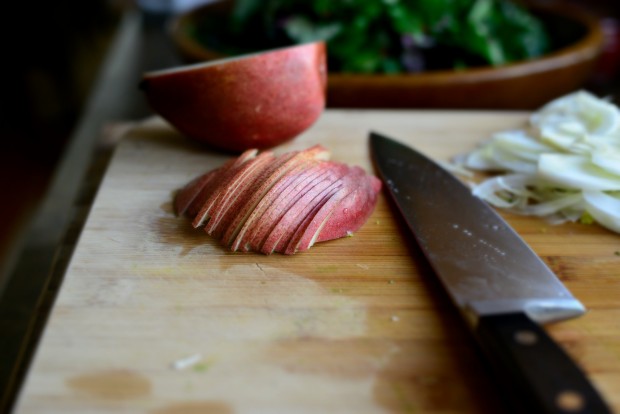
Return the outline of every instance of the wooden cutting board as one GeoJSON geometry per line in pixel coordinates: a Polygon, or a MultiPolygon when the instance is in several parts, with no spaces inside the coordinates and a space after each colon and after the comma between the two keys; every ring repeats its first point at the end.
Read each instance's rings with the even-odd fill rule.
{"type": "MultiPolygon", "coordinates": [[[[134,128],[120,144],[112,160],[75,251],[15,411],[21,413],[217,413],[502,413],[495,388],[468,332],[415,245],[383,196],[370,220],[352,237],[316,245],[309,251],[294,256],[229,253],[201,231],[193,230],[186,219],[173,216],[171,205],[173,191],[197,175],[223,163],[228,156],[210,151],[179,137],[160,120],[152,120],[134,128]]],[[[590,311],[583,317],[548,327],[550,332],[582,366],[614,407],[620,411],[620,237],[595,225],[550,225],[538,219],[506,215],[509,221],[590,311]]],[[[334,160],[360,165],[372,172],[366,136],[371,129],[397,138],[442,161],[470,149],[494,131],[522,126],[527,114],[497,112],[359,111],[328,110],[310,130],[277,151],[304,148],[319,142],[332,150],[334,160]]]]}

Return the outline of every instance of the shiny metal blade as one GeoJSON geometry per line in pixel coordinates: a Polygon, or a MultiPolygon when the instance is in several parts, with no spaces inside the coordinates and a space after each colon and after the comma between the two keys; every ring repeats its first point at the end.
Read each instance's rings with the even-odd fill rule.
{"type": "Polygon", "coordinates": [[[450,173],[431,160],[407,146],[372,132],[369,141],[376,166],[385,183],[388,190],[416,238],[427,259],[457,305],[466,315],[475,319],[480,316],[521,311],[537,322],[542,323],[560,320],[578,316],[585,312],[584,306],[572,296],[556,276],[509,225],[487,204],[472,194],[471,190],[450,173]]]}

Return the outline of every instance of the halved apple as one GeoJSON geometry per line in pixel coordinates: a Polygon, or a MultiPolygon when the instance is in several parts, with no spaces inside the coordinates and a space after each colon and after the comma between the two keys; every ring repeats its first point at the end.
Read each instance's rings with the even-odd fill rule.
{"type": "Polygon", "coordinates": [[[248,55],[145,73],[140,85],[152,109],[159,114],[186,136],[224,150],[240,151],[252,148],[268,148],[292,139],[312,125],[321,114],[325,106],[326,80],[327,73],[325,43],[315,42],[248,55]]]}

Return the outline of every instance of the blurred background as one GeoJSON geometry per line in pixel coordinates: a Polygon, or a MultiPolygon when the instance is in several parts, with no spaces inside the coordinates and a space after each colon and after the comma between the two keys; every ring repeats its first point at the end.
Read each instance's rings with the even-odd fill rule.
{"type": "Polygon", "coordinates": [[[99,0],[82,1],[78,0],[43,1],[42,0],[3,2],[3,21],[0,38],[4,64],[0,65],[0,77],[4,85],[0,94],[0,189],[3,201],[0,205],[0,261],[4,258],[11,242],[31,216],[44,193],[63,149],[75,126],[111,40],[123,9],[126,5],[99,0]]]}
{"type": "MultiPolygon", "coordinates": [[[[129,0],[60,0],[54,1],[37,0],[3,2],[2,47],[4,57],[0,77],[4,85],[0,94],[0,190],[3,201],[0,205],[0,264],[12,241],[31,217],[43,196],[64,148],[76,125],[124,11],[131,7],[168,8],[165,0],[153,1],[145,0],[136,4],[129,0]]],[[[606,32],[606,49],[588,88],[600,94],[615,94],[618,89],[618,53],[620,46],[618,23],[620,2],[616,0],[560,0],[584,8],[598,16],[606,32]]],[[[192,0],[174,2],[173,13],[193,6],[192,0]]]]}

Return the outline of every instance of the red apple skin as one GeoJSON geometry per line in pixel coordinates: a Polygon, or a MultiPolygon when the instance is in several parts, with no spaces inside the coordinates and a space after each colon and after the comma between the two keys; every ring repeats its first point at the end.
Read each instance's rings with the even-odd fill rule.
{"type": "Polygon", "coordinates": [[[381,188],[381,181],[375,177],[366,175],[358,179],[364,183],[345,198],[334,211],[334,213],[324,225],[315,241],[303,246],[305,250],[310,247],[316,242],[321,242],[344,237],[359,230],[368,219],[374,210],[377,202],[379,192],[381,188]]]}
{"type": "Polygon", "coordinates": [[[318,163],[322,160],[329,158],[330,154],[328,150],[319,144],[302,151],[294,151],[281,155],[275,160],[267,174],[259,180],[260,184],[249,198],[239,210],[237,217],[231,224],[224,237],[224,243],[231,246],[233,252],[238,249],[244,234],[249,230],[252,234],[265,222],[261,219],[255,226],[254,222],[272,202],[274,197],[280,197],[287,183],[291,181],[289,177],[294,171],[309,169],[311,164],[318,163]]]}
{"type": "Polygon", "coordinates": [[[229,167],[225,169],[215,178],[208,183],[197,197],[190,207],[192,212],[196,211],[193,217],[192,225],[197,228],[205,224],[209,219],[211,210],[215,201],[220,193],[225,190],[225,184],[232,179],[243,166],[256,158],[258,153],[254,150],[247,150],[236,159],[232,161],[229,167]]]}
{"type": "Polygon", "coordinates": [[[253,159],[245,163],[233,177],[223,185],[223,190],[219,194],[212,209],[210,220],[205,226],[205,230],[208,234],[219,238],[229,222],[234,219],[234,214],[239,212],[236,203],[240,198],[242,204],[252,191],[252,187],[258,185],[255,180],[259,179],[263,171],[269,168],[269,164],[273,163],[275,157],[269,150],[261,153],[253,159]]]}
{"type": "Polygon", "coordinates": [[[329,161],[329,150],[319,145],[304,150],[290,152],[277,156],[269,151],[258,153],[256,149],[250,149],[219,167],[192,180],[176,194],[174,202],[177,214],[184,214],[193,219],[192,224],[196,228],[204,225],[204,230],[234,251],[246,251],[251,250],[267,254],[276,253],[291,254],[309,249],[314,243],[343,237],[359,229],[369,217],[374,209],[382,182],[359,167],[329,161]]]}
{"type": "Polygon", "coordinates": [[[238,157],[230,160],[220,167],[207,173],[214,176],[205,180],[200,187],[198,183],[192,186],[192,181],[188,184],[175,195],[175,206],[177,214],[181,214],[182,209],[184,214],[193,219],[197,215],[217,184],[219,184],[221,179],[228,170],[235,168],[247,161],[253,158],[257,155],[258,150],[247,150],[238,157]],[[186,206],[182,204],[191,198],[190,204],[186,206]],[[195,194],[192,194],[193,191],[199,191],[195,194]]]}
{"type": "MultiPolygon", "coordinates": [[[[333,215],[338,215],[338,209],[346,208],[350,203],[346,201],[355,198],[359,201],[363,201],[358,197],[350,195],[361,194],[365,196],[365,190],[364,185],[359,183],[364,183],[365,172],[361,168],[357,167],[351,168],[347,166],[347,173],[341,178],[341,189],[314,213],[308,217],[304,225],[298,227],[295,233],[284,250],[284,254],[293,254],[298,251],[307,250],[314,242],[315,237],[322,232],[323,227],[330,221],[333,215]]],[[[342,232],[347,236],[347,230],[343,228],[342,232]]],[[[350,225],[345,222],[345,226],[350,225]]]]}
{"type": "Polygon", "coordinates": [[[254,250],[258,251],[260,247],[292,205],[308,191],[321,183],[328,176],[328,172],[325,167],[325,163],[319,161],[315,166],[306,168],[305,171],[301,171],[289,179],[283,180],[290,182],[286,189],[279,192],[265,201],[268,205],[264,206],[259,212],[260,216],[255,219],[250,228],[242,235],[242,239],[236,240],[232,247],[244,251],[254,250]]]}
{"type": "Polygon", "coordinates": [[[341,185],[341,179],[346,173],[348,169],[346,165],[337,163],[330,163],[331,167],[328,171],[328,176],[311,188],[304,190],[304,193],[289,207],[259,246],[260,250],[263,254],[270,254],[274,252],[283,252],[298,227],[307,219],[307,215],[315,212],[317,208],[328,200],[332,195],[338,191],[341,185]]]}
{"type": "Polygon", "coordinates": [[[179,216],[185,214],[198,195],[219,172],[217,168],[216,170],[212,170],[194,179],[181,189],[177,193],[174,200],[174,208],[175,214],[179,216]]]}
{"type": "Polygon", "coordinates": [[[262,244],[260,248],[260,252],[267,255],[277,252],[283,253],[291,238],[298,227],[306,222],[307,216],[314,213],[335,194],[339,191],[339,183],[335,182],[326,186],[316,193],[312,192],[308,192],[301,198],[301,202],[296,204],[285,214],[262,244]]]}
{"type": "Polygon", "coordinates": [[[324,42],[316,42],[266,52],[220,63],[209,62],[168,71],[151,72],[144,75],[141,86],[152,109],[159,114],[186,136],[224,150],[237,152],[250,148],[265,148],[272,147],[292,139],[311,126],[319,117],[325,106],[326,78],[326,50],[324,42]]]}

